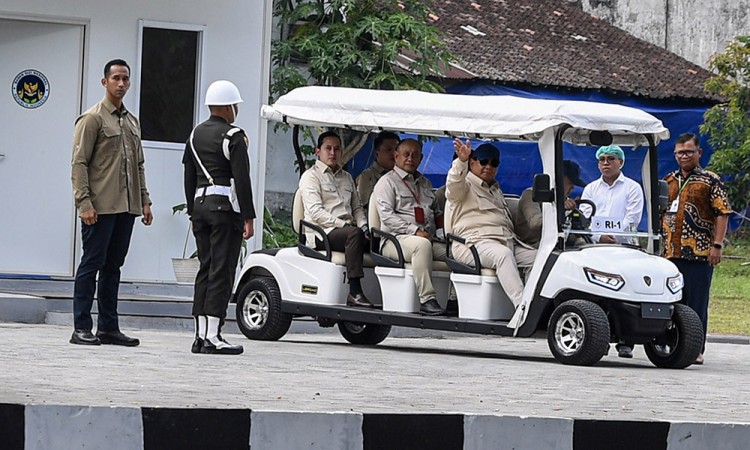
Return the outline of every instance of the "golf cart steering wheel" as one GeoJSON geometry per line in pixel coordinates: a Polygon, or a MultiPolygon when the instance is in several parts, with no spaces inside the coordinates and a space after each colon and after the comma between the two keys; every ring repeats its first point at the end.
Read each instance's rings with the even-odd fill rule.
{"type": "Polygon", "coordinates": [[[584,199],[575,199],[575,208],[571,212],[573,215],[573,229],[584,229],[588,228],[590,224],[590,220],[596,213],[596,206],[594,202],[590,200],[584,199]],[[591,212],[587,217],[581,210],[579,206],[583,204],[589,205],[591,208],[591,212]],[[579,228],[574,225],[583,226],[579,228]]]}

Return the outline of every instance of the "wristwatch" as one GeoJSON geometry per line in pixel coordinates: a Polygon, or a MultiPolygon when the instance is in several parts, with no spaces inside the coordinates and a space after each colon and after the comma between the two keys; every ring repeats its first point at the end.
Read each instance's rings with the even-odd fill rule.
{"type": "Polygon", "coordinates": [[[723,244],[721,243],[713,243],[713,247],[717,249],[721,249],[723,248],[723,244]]]}

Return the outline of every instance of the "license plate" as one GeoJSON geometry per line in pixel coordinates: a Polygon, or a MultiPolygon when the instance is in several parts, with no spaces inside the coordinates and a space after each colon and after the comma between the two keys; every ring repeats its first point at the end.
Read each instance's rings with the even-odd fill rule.
{"type": "Polygon", "coordinates": [[[673,310],[673,305],[668,304],[645,303],[641,305],[641,314],[642,318],[647,319],[671,319],[673,310]]]}

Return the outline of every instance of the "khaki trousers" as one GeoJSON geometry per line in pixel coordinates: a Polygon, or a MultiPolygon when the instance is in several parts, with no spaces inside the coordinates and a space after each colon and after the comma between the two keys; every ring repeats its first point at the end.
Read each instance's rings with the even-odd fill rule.
{"type": "MultiPolygon", "coordinates": [[[[522,300],[524,286],[518,271],[518,267],[531,267],[536,256],[536,250],[517,245],[511,241],[506,244],[499,241],[485,239],[479,241],[474,244],[478,252],[482,267],[494,269],[502,287],[515,306],[519,305],[522,300]]],[[[473,259],[469,247],[456,243],[452,248],[455,259],[466,264],[473,264],[473,259]]]]}
{"type": "MultiPolygon", "coordinates": [[[[425,238],[414,235],[398,235],[397,239],[401,245],[405,261],[411,263],[413,275],[420,303],[425,303],[431,299],[436,298],[436,292],[433,285],[431,276],[433,260],[445,260],[446,246],[442,243],[434,243],[425,238]]],[[[398,258],[395,246],[390,242],[386,242],[382,249],[383,255],[393,259],[398,258]]]]}

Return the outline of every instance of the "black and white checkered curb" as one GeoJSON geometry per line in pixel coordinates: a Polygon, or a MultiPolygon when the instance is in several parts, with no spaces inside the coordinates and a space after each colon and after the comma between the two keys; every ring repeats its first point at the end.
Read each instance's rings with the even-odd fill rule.
{"type": "Polygon", "coordinates": [[[246,409],[196,409],[63,406],[0,404],[0,448],[7,450],[68,449],[148,450],[179,449],[223,449],[282,450],[305,449],[342,450],[376,449],[401,450],[558,449],[562,450],[625,449],[650,450],[745,449],[750,448],[750,423],[675,423],[656,421],[613,421],[454,414],[383,414],[254,411],[246,409]]]}

